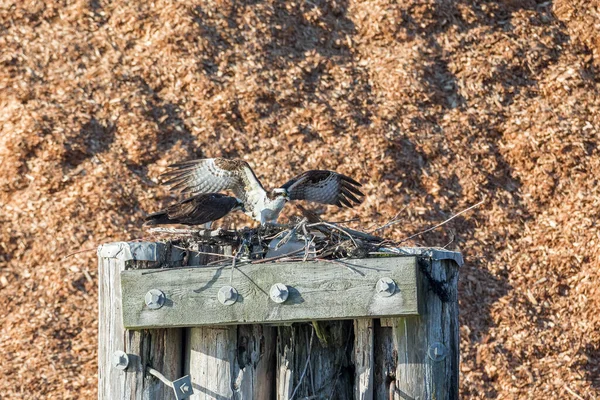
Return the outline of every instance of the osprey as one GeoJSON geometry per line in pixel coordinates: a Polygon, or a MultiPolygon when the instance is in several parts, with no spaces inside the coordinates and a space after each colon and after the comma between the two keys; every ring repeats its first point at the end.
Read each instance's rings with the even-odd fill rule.
{"type": "Polygon", "coordinates": [[[365,195],[357,188],[362,185],[350,177],[328,170],[309,170],[297,176],[278,188],[268,191],[264,188],[247,162],[239,159],[212,158],[187,161],[171,165],[168,171],[162,174],[163,184],[169,186],[172,191],[193,195],[188,198],[172,205],[165,210],[149,215],[146,219],[148,224],[176,224],[199,225],[216,220],[235,210],[239,209],[262,225],[276,221],[285,204],[291,200],[306,200],[326,204],[351,207],[362,202],[356,197],[365,195]],[[227,196],[217,192],[231,190],[236,197],[227,196]]]}

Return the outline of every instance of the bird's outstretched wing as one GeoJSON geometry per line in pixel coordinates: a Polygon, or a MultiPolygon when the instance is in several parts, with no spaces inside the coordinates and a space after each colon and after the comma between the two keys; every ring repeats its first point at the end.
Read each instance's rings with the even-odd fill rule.
{"type": "Polygon", "coordinates": [[[285,183],[282,187],[286,189],[291,200],[306,200],[333,205],[351,207],[363,201],[356,196],[365,196],[358,188],[362,184],[347,176],[333,171],[323,170],[309,170],[285,183]]]}
{"type": "Polygon", "coordinates": [[[239,159],[212,158],[210,159],[202,159],[187,161],[175,164],[169,166],[169,170],[160,176],[164,179],[163,184],[168,185],[172,191],[176,191],[182,193],[211,193],[226,190],[231,190],[241,200],[245,203],[247,198],[247,193],[251,191],[260,190],[264,191],[264,189],[247,162],[239,159]]]}
{"type": "Polygon", "coordinates": [[[178,224],[191,225],[200,225],[220,219],[232,211],[241,208],[241,205],[236,198],[217,193],[210,193],[206,194],[199,194],[173,204],[166,209],[146,216],[146,225],[178,224]]]}

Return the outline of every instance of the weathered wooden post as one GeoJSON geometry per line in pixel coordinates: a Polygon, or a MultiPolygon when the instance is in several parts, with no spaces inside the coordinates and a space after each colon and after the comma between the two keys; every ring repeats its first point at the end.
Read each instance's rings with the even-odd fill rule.
{"type": "Polygon", "coordinates": [[[207,265],[213,260],[232,259],[231,246],[199,245],[195,251],[185,250],[171,243],[112,243],[99,247],[99,399],[299,399],[458,399],[458,314],[457,291],[458,267],[462,262],[461,254],[442,250],[403,248],[383,258],[350,259],[330,262],[320,261],[269,263],[246,263],[234,267],[228,264],[207,265]]]}

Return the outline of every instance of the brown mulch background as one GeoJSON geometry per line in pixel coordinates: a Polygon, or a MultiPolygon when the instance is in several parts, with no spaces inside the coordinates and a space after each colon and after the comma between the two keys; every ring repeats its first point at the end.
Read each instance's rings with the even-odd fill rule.
{"type": "Polygon", "coordinates": [[[216,1],[0,0],[0,393],[0,398],[42,398],[87,399],[97,396],[97,278],[95,252],[83,252],[64,260],[65,255],[106,242],[146,237],[141,228],[143,217],[172,200],[155,182],[168,163],[199,157],[244,157],[270,188],[309,168],[331,168],[360,179],[368,196],[361,207],[343,213],[329,207],[325,219],[362,218],[355,226],[381,225],[397,214],[404,221],[386,234],[399,239],[418,232],[481,200],[483,206],[412,242],[421,245],[443,245],[463,251],[467,262],[461,272],[461,392],[464,398],[600,398],[600,255],[599,122],[600,10],[598,0],[516,1],[384,0],[216,1]]]}

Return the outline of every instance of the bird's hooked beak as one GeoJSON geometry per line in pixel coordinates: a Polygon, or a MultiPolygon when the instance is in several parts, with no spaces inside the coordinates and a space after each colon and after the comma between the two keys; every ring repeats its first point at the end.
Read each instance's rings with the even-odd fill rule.
{"type": "Polygon", "coordinates": [[[287,189],[283,188],[275,188],[277,189],[273,189],[273,193],[278,194],[283,194],[283,196],[282,197],[287,201],[291,200],[290,199],[287,189]]]}

